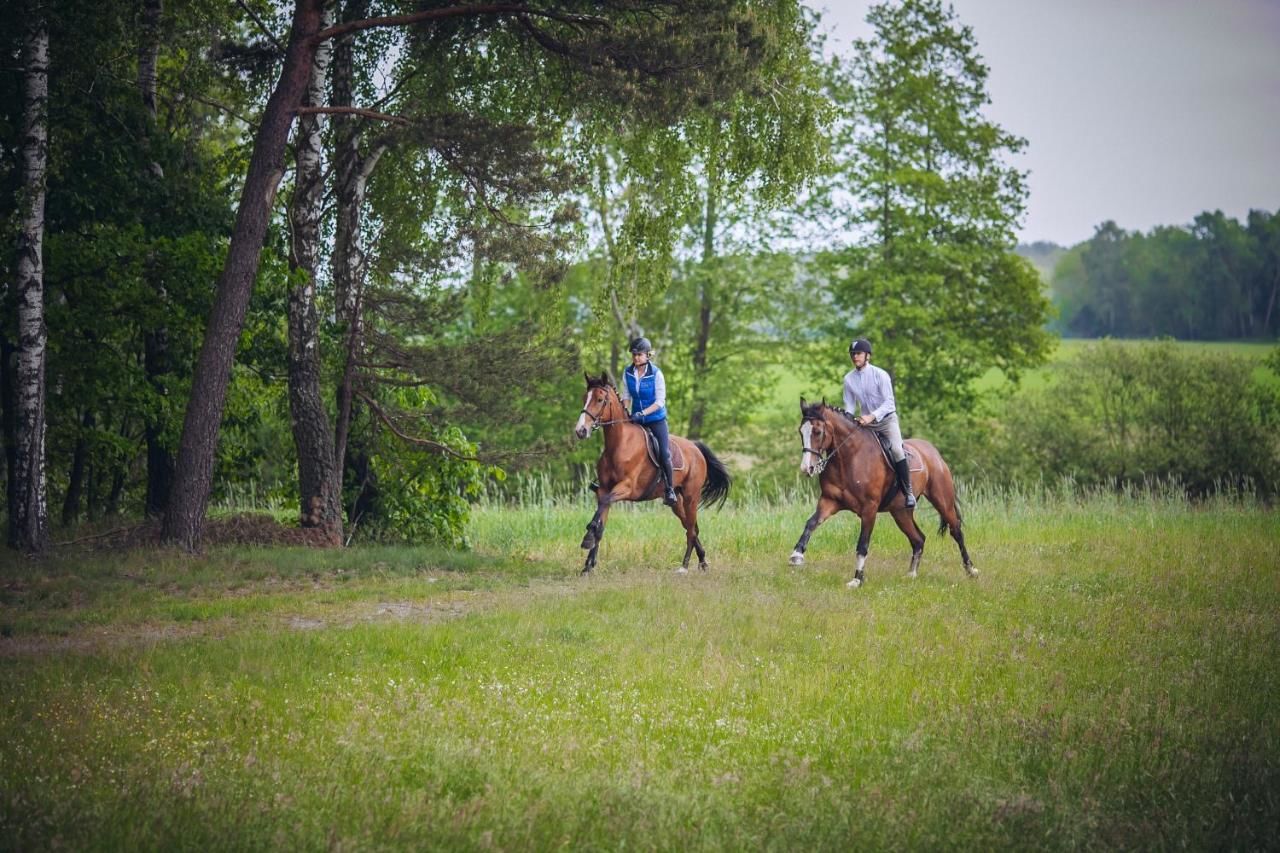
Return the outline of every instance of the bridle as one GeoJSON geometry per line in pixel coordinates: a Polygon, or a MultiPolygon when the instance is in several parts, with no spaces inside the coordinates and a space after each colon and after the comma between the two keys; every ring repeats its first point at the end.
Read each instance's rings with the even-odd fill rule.
{"type": "Polygon", "coordinates": [[[629,419],[601,420],[601,416],[609,401],[606,393],[605,398],[601,400],[597,411],[593,413],[585,406],[581,409],[581,413],[587,415],[592,421],[592,426],[591,428],[593,432],[605,426],[631,421],[629,419]]]}
{"type": "MultiPolygon", "coordinates": [[[[828,451],[822,451],[811,447],[806,444],[802,444],[802,451],[813,454],[818,460],[815,466],[814,475],[820,475],[837,453],[857,432],[852,431],[840,443],[828,451]]],[[[820,417],[805,418],[805,422],[814,423],[822,422],[825,427],[825,421],[820,417]]]]}

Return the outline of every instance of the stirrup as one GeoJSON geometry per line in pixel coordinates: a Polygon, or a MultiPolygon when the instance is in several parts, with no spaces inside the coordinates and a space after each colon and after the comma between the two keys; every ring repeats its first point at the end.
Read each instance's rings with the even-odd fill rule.
{"type": "Polygon", "coordinates": [[[668,486],[664,494],[663,503],[668,506],[675,506],[678,500],[675,491],[672,487],[668,486]]]}
{"type": "Polygon", "coordinates": [[[914,508],[917,504],[917,500],[910,488],[902,490],[904,491],[904,497],[906,508],[914,508]]]}

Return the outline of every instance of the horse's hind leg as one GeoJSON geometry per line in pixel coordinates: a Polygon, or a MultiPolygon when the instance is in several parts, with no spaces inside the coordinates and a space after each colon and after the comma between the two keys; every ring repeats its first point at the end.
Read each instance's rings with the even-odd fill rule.
{"type": "Polygon", "coordinates": [[[940,521],[939,533],[946,532],[948,528],[959,549],[964,569],[967,575],[972,578],[978,577],[979,571],[974,567],[966,546],[962,526],[962,519],[953,499],[949,504],[934,504],[939,509],[940,521]]]}
{"type": "Polygon", "coordinates": [[[673,507],[673,511],[681,521],[686,533],[686,547],[680,571],[686,572],[691,554],[696,550],[699,560],[699,568],[704,571],[707,569],[706,553],[698,535],[697,514],[697,503],[698,497],[696,492],[682,491],[680,501],[673,507]]]}
{"type": "Polygon", "coordinates": [[[913,579],[917,577],[918,569],[921,559],[926,538],[915,520],[914,513],[905,509],[892,512],[894,520],[909,540],[912,548],[912,554],[908,576],[913,579]]]}
{"type": "Polygon", "coordinates": [[[854,577],[845,586],[855,589],[861,586],[865,581],[865,574],[864,569],[869,547],[869,543],[876,520],[877,509],[874,505],[860,513],[861,522],[857,550],[857,563],[854,577]]]}

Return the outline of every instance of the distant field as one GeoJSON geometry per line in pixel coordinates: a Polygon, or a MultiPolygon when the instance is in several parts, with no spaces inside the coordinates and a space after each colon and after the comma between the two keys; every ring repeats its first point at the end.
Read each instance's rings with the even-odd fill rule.
{"type": "MultiPolygon", "coordinates": [[[[829,381],[819,384],[807,381],[785,370],[775,369],[778,379],[770,411],[783,411],[790,413],[795,412],[800,395],[819,398],[825,394],[829,402],[840,405],[842,372],[830,377],[829,381]]],[[[1180,353],[1191,359],[1198,352],[1208,352],[1240,356],[1261,363],[1279,344],[1226,342],[1201,342],[1179,341],[1174,343],[1180,353]]],[[[1065,361],[1075,357],[1098,341],[1081,339],[1059,339],[1050,359],[1050,363],[1065,361]]],[[[979,382],[979,387],[990,390],[1006,382],[1002,372],[993,368],[979,382]]],[[[1025,374],[1021,383],[1028,388],[1043,384],[1044,372],[1036,369],[1025,374]]],[[[1266,375],[1266,371],[1260,367],[1257,372],[1259,377],[1266,375]]]]}
{"type": "Polygon", "coordinates": [[[812,497],[728,507],[702,519],[712,570],[673,575],[683,545],[678,523],[655,503],[613,513],[595,578],[578,577],[586,503],[480,507],[471,529],[474,553],[369,548],[333,553],[238,548],[195,559],[163,554],[84,556],[0,565],[0,847],[7,849],[874,849],[1260,849],[1274,846],[1280,818],[1280,659],[1280,517],[1266,508],[1223,501],[1195,506],[1174,495],[968,495],[969,544],[982,576],[968,581],[929,509],[921,512],[930,537],[919,580],[905,578],[909,549],[887,518],[876,529],[865,589],[848,591],[855,523],[844,513],[816,532],[804,569],[785,564],[812,497]]]}

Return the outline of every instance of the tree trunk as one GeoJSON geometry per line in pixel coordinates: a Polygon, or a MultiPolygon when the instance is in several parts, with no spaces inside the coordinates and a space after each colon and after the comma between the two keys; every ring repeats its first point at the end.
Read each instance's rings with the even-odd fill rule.
{"type": "MultiPolygon", "coordinates": [[[[3,432],[5,459],[6,506],[7,510],[6,542],[13,543],[17,540],[15,475],[16,469],[16,397],[15,393],[16,347],[6,335],[0,333],[0,411],[0,428],[3,432]]],[[[12,316],[17,315],[9,293],[5,292],[0,306],[12,316]]]]}
{"type": "MultiPolygon", "coordinates": [[[[336,396],[335,461],[339,472],[345,472],[350,427],[354,416],[354,373],[360,338],[361,293],[364,271],[364,257],[360,241],[361,217],[367,171],[363,166],[359,149],[359,119],[351,115],[336,115],[333,119],[337,208],[332,269],[336,320],[344,345],[344,365],[336,396]]],[[[331,105],[348,108],[353,102],[354,73],[353,34],[348,34],[335,41],[331,105]]],[[[363,18],[367,10],[366,0],[352,0],[345,5],[343,20],[348,21],[363,18]]]]}
{"type": "MultiPolygon", "coordinates": [[[[288,381],[292,429],[298,456],[300,511],[300,525],[305,528],[320,528],[332,546],[342,545],[341,480],[335,458],[333,433],[322,394],[318,311],[316,303],[316,273],[324,189],[322,161],[323,146],[317,114],[301,116],[295,140],[296,184],[290,210],[290,265],[295,286],[290,290],[288,313],[288,381]]],[[[330,52],[327,42],[317,48],[307,102],[312,106],[321,105],[330,52]]]]}
{"type": "Polygon", "coordinates": [[[695,440],[701,438],[705,420],[706,402],[704,391],[706,387],[709,343],[715,295],[715,280],[711,267],[715,257],[715,231],[718,221],[717,198],[717,185],[714,175],[709,173],[703,236],[702,262],[699,272],[700,279],[699,320],[692,360],[693,375],[688,437],[695,440]]]}
{"type": "Polygon", "coordinates": [[[194,376],[179,448],[173,489],[163,528],[163,538],[191,551],[198,545],[211,486],[218,433],[237,344],[253,288],[271,210],[283,171],[284,151],[293,119],[309,84],[315,45],[312,37],[320,30],[322,0],[297,0],[282,74],[262,115],[242,193],[227,259],[221,276],[194,376]]]}
{"type": "Polygon", "coordinates": [[[68,486],[62,509],[62,524],[66,526],[72,524],[80,514],[86,468],[88,441],[85,432],[93,427],[95,419],[92,412],[86,411],[82,418],[82,431],[76,442],[71,468],[68,477],[68,486]]]}
{"type": "Polygon", "coordinates": [[[16,265],[16,283],[18,331],[18,361],[16,375],[16,446],[14,480],[14,547],[36,555],[45,551],[49,544],[47,490],[45,471],[45,369],[47,332],[45,324],[42,244],[44,231],[48,133],[47,129],[49,44],[47,23],[41,3],[30,4],[24,48],[24,128],[22,146],[23,177],[16,265]]]}
{"type": "MultiPolygon", "coordinates": [[[[166,510],[173,481],[174,463],[172,451],[164,440],[164,415],[158,412],[147,416],[144,428],[146,446],[147,477],[145,512],[148,517],[161,517],[166,510]]],[[[155,131],[157,111],[157,69],[163,0],[142,0],[142,15],[138,53],[138,84],[139,96],[148,115],[147,142],[155,131]]],[[[166,376],[172,372],[168,329],[161,326],[144,332],[144,368],[147,380],[155,394],[162,398],[168,395],[166,376]]],[[[166,296],[165,288],[156,271],[148,267],[145,278],[157,299],[163,302],[166,296]]],[[[159,163],[152,161],[149,166],[149,174],[141,175],[143,181],[163,178],[163,171],[159,163]]]]}

